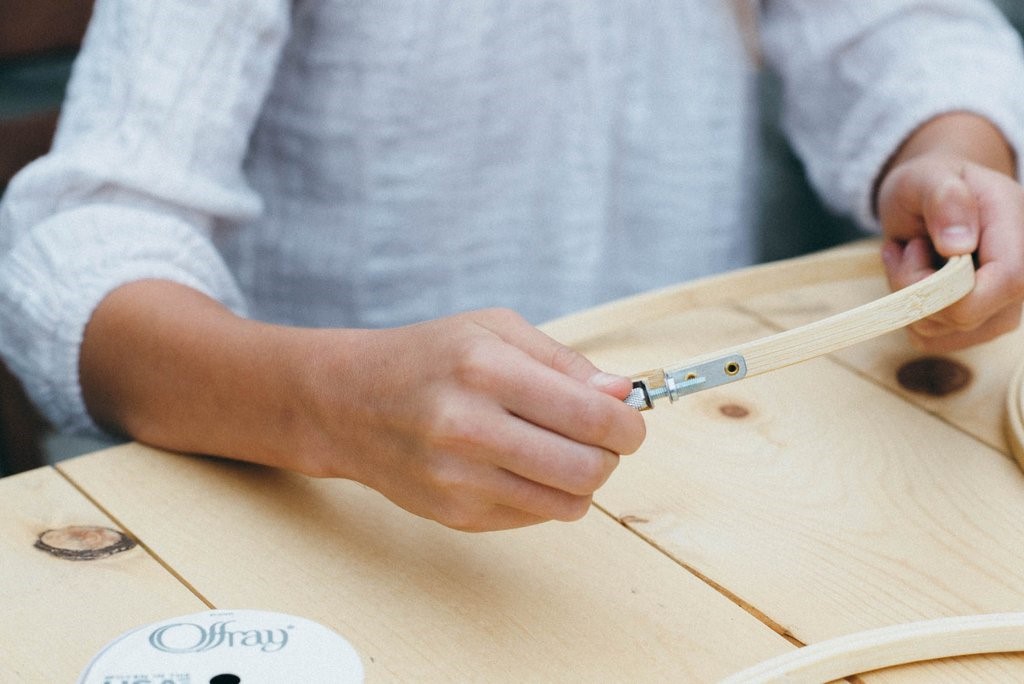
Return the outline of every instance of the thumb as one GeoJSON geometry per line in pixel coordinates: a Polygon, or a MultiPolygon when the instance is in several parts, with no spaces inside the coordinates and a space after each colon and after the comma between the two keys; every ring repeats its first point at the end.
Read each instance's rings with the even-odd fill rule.
{"type": "Polygon", "coordinates": [[[605,393],[620,399],[624,399],[629,395],[633,388],[632,380],[624,376],[610,374],[602,371],[598,371],[588,378],[588,384],[605,393]]]}
{"type": "Polygon", "coordinates": [[[927,191],[923,208],[925,226],[935,251],[942,257],[973,253],[978,247],[980,227],[978,201],[970,186],[961,176],[951,173],[946,175],[927,191]]]}
{"type": "Polygon", "coordinates": [[[556,342],[553,355],[549,364],[552,368],[583,382],[601,392],[621,400],[626,398],[633,389],[632,380],[627,377],[606,372],[598,368],[583,354],[573,349],[556,342]]]}
{"type": "Polygon", "coordinates": [[[562,344],[529,324],[516,313],[505,310],[496,310],[477,314],[482,318],[488,319],[486,326],[505,341],[520,349],[542,363],[555,370],[588,385],[601,392],[623,400],[632,390],[632,380],[624,376],[610,374],[600,370],[583,354],[562,344]]]}
{"type": "Polygon", "coordinates": [[[604,393],[623,400],[632,390],[632,380],[627,377],[605,372],[598,368],[586,357],[582,353],[556,342],[548,364],[553,368],[604,393]]]}
{"type": "Polygon", "coordinates": [[[894,167],[881,182],[878,198],[879,218],[886,237],[901,243],[907,243],[915,238],[927,236],[935,252],[944,257],[973,252],[977,248],[980,233],[979,202],[976,191],[966,179],[967,168],[962,160],[928,155],[905,161],[894,167]]]}

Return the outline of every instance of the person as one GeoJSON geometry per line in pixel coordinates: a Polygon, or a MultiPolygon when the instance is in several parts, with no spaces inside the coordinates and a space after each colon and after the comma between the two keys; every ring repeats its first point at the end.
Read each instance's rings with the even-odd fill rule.
{"type": "MultiPolygon", "coordinates": [[[[541,333],[534,324],[597,302],[751,262],[756,155],[754,71],[731,3],[506,2],[328,3],[309,0],[225,0],[221,2],[100,0],[76,64],[53,150],[14,178],[0,213],[0,350],[39,406],[60,430],[103,429],[174,450],[212,454],[365,483],[407,510],[460,530],[492,530],[581,517],[623,455],[635,452],[646,436],[642,417],[621,402],[631,385],[541,333]]],[[[951,350],[988,340],[1017,326],[1024,292],[1024,194],[1016,179],[1024,119],[1024,68],[1019,41],[994,6],[960,0],[769,0],[760,5],[760,50],[785,83],[785,128],[823,199],[887,236],[882,256],[895,289],[931,273],[934,255],[978,254],[977,288],[967,298],[914,327],[915,340],[926,349],[951,350]]]]}

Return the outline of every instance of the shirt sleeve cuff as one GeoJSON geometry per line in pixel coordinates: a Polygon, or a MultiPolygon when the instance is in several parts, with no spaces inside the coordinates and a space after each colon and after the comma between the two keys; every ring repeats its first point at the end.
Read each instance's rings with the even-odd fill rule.
{"type": "Polygon", "coordinates": [[[1024,93],[1013,92],[1024,80],[1020,65],[1008,59],[1006,64],[996,64],[986,60],[987,69],[948,70],[950,74],[957,73],[957,78],[916,77],[905,74],[894,74],[879,85],[879,90],[856,107],[847,124],[840,130],[837,142],[840,160],[845,159],[847,163],[837,165],[836,194],[825,199],[840,209],[850,211],[861,225],[872,230],[880,230],[874,207],[874,188],[879,175],[890,157],[914,130],[939,115],[954,112],[969,112],[987,119],[998,128],[1016,153],[1019,179],[1023,168],[1021,157],[1024,149],[1024,93]]]}
{"type": "Polygon", "coordinates": [[[166,279],[190,287],[220,301],[240,315],[246,314],[242,295],[221,258],[204,235],[182,220],[122,207],[91,206],[65,212],[47,220],[21,239],[0,263],[0,348],[14,373],[22,379],[26,392],[56,429],[73,432],[101,432],[86,410],[79,381],[79,354],[85,328],[96,307],[110,292],[122,285],[144,279],[166,279]]]}

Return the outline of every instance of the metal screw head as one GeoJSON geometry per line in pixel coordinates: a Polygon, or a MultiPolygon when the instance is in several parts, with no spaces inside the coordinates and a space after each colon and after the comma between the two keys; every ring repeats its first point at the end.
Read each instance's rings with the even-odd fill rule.
{"type": "Polygon", "coordinates": [[[640,411],[648,410],[653,407],[652,402],[646,389],[642,382],[636,381],[632,390],[624,400],[626,404],[640,411]]]}

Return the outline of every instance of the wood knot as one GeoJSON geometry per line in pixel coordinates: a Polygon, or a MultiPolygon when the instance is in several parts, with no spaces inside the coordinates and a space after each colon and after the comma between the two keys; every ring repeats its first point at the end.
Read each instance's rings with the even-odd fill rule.
{"type": "Polygon", "coordinates": [[[735,419],[741,419],[746,417],[750,414],[750,410],[741,405],[733,403],[726,404],[723,404],[718,407],[719,412],[724,416],[735,419]]]}
{"type": "Polygon", "coordinates": [[[35,543],[35,547],[59,558],[70,560],[94,560],[106,557],[134,548],[137,543],[121,532],[109,528],[96,526],[69,526],[63,528],[48,530],[40,534],[35,543]]]}
{"type": "Polygon", "coordinates": [[[971,382],[973,375],[968,367],[949,358],[934,356],[926,356],[905,363],[897,370],[897,379],[900,385],[909,391],[939,397],[948,395],[963,389],[971,382]]]}

